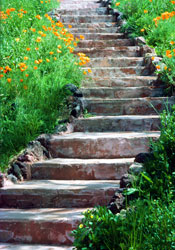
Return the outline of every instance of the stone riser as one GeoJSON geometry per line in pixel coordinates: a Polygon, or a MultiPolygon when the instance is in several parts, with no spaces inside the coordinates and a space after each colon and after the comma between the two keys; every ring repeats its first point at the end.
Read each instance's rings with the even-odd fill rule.
{"type": "Polygon", "coordinates": [[[82,160],[72,159],[74,160],[66,159],[58,159],[58,160],[54,159],[46,162],[35,163],[31,168],[32,179],[38,179],[73,180],[119,180],[123,175],[127,173],[129,167],[133,161],[133,159],[129,159],[117,160],[119,159],[111,160],[82,160]]]}
{"type": "Polygon", "coordinates": [[[72,26],[72,28],[80,29],[84,28],[84,29],[88,28],[86,29],[90,28],[95,29],[101,28],[99,29],[104,28],[110,28],[114,27],[117,28],[116,26],[116,22],[108,23],[102,22],[104,23],[78,23],[80,24],[74,23],[64,23],[65,27],[68,27],[69,24],[73,25],[72,26]]]}
{"type": "Polygon", "coordinates": [[[133,41],[129,39],[119,39],[115,40],[95,40],[97,41],[91,40],[87,40],[81,41],[78,43],[78,47],[81,48],[91,48],[93,47],[98,48],[102,48],[116,46],[130,46],[134,45],[133,41]]]}
{"type": "MultiPolygon", "coordinates": [[[[167,99],[167,98],[137,98],[135,99],[122,99],[114,100],[116,99],[110,100],[94,100],[86,99],[88,112],[89,112],[94,115],[123,115],[156,115],[158,111],[159,113],[162,112],[165,107],[165,103],[167,99]]],[[[175,102],[172,102],[168,104],[170,104],[175,103],[175,102]]]]}
{"type": "Polygon", "coordinates": [[[96,23],[103,22],[101,23],[106,22],[111,22],[115,21],[115,17],[114,17],[110,15],[99,15],[95,16],[95,14],[92,19],[92,16],[82,16],[84,15],[77,16],[61,15],[60,21],[64,23],[96,23]]]}
{"type": "Polygon", "coordinates": [[[143,87],[128,87],[127,89],[125,88],[103,88],[97,87],[99,88],[82,88],[83,96],[86,98],[109,98],[107,99],[117,98],[121,99],[122,98],[131,98],[150,97],[159,97],[163,96],[164,92],[162,88],[143,87]]]}
{"type": "Polygon", "coordinates": [[[86,9],[91,8],[99,8],[100,6],[99,4],[89,3],[85,3],[77,4],[73,3],[67,4],[66,3],[62,4],[59,8],[59,10],[76,10],[83,9],[88,8],[86,9]]]}
{"type": "MultiPolygon", "coordinates": [[[[129,42],[133,45],[132,40],[130,39],[124,39],[124,34],[120,33],[104,33],[106,34],[98,33],[88,33],[88,29],[87,32],[83,34],[85,40],[81,40],[78,44],[79,45],[80,43],[80,45],[84,43],[84,44],[89,43],[94,43],[93,47],[91,48],[96,47],[95,44],[97,44],[101,42],[104,42],[109,43],[110,47],[124,46],[126,45],[116,45],[117,42],[122,43],[121,39],[125,41],[126,43],[130,43],[129,42]],[[86,41],[88,40],[93,40],[91,41],[86,41]],[[112,41],[110,41],[108,40],[112,40],[112,41]],[[112,43],[112,42],[113,41],[113,42],[113,46],[112,43]],[[119,41],[117,40],[120,39],[119,41]],[[96,41],[97,43],[95,43],[96,41]],[[98,41],[99,40],[101,41],[98,41]],[[103,41],[104,40],[106,41],[103,41]]],[[[75,36],[78,37],[82,34],[80,33],[75,33],[75,36]]],[[[103,47],[106,48],[106,47],[107,46],[103,47]]],[[[127,44],[126,46],[128,46],[127,44]]]]}
{"type": "Polygon", "coordinates": [[[100,49],[92,48],[93,49],[87,48],[83,49],[85,48],[80,49],[80,48],[75,49],[75,54],[81,52],[79,53],[84,53],[91,58],[104,57],[135,57],[140,56],[140,49],[136,47],[132,46],[134,47],[120,46],[122,47],[112,47],[104,49],[98,48],[100,49]]]}
{"type": "Polygon", "coordinates": [[[107,12],[107,8],[103,7],[99,7],[98,9],[90,8],[78,10],[59,10],[58,8],[57,13],[57,14],[70,15],[86,15],[94,17],[92,16],[97,15],[105,15],[107,12]]]}
{"type": "Polygon", "coordinates": [[[150,77],[146,76],[139,76],[133,77],[135,76],[128,76],[130,77],[126,77],[106,78],[92,78],[88,79],[88,77],[82,84],[82,86],[87,87],[131,87],[148,86],[152,86],[154,85],[154,81],[156,81],[157,77],[153,76],[150,77]]]}
{"type": "MultiPolygon", "coordinates": [[[[80,222],[82,216],[80,215],[83,210],[81,209],[73,209],[72,211],[68,209],[33,209],[29,210],[11,209],[0,209],[1,216],[5,215],[4,216],[0,222],[0,242],[31,244],[52,244],[50,245],[56,244],[58,249],[65,249],[69,250],[72,248],[63,248],[58,246],[63,244],[68,246],[73,244],[73,238],[74,237],[70,236],[71,231],[75,229],[80,222]]],[[[24,246],[24,248],[17,248],[13,244],[14,249],[18,250],[31,249],[24,246]]],[[[42,245],[39,249],[47,250],[52,249],[51,245],[49,249],[42,245]]],[[[0,244],[0,249],[12,249],[10,248],[1,248],[0,244]]],[[[38,249],[36,245],[36,248],[30,248],[33,249],[38,249]]]]}
{"type": "Polygon", "coordinates": [[[89,67],[128,67],[139,66],[143,66],[144,63],[143,58],[139,57],[141,58],[136,57],[130,58],[125,57],[127,58],[122,57],[120,58],[110,58],[104,57],[106,58],[100,57],[102,58],[92,58],[88,64],[86,65],[89,67]]]}
{"type": "Polygon", "coordinates": [[[119,116],[117,117],[94,117],[83,119],[84,118],[78,119],[77,118],[74,122],[74,132],[85,132],[83,131],[90,132],[120,132],[129,131],[133,132],[150,131],[159,131],[160,129],[160,120],[158,116],[152,117],[141,117],[135,116],[131,117],[125,116],[121,117],[119,116]]]}
{"type": "Polygon", "coordinates": [[[86,134],[83,138],[80,133],[75,133],[75,136],[73,133],[70,137],[64,136],[60,137],[54,136],[49,140],[48,144],[48,148],[53,158],[70,158],[93,159],[98,159],[103,158],[107,159],[118,158],[131,158],[135,157],[138,153],[143,152],[149,152],[149,143],[150,137],[158,136],[158,133],[150,133],[152,134],[146,133],[125,133],[122,137],[122,133],[118,134],[112,133],[101,133],[100,136],[97,132],[97,135],[92,133],[86,134]]]}
{"type": "Polygon", "coordinates": [[[69,29],[70,32],[76,36],[77,33],[83,34],[86,33],[95,33],[95,34],[99,33],[103,34],[104,33],[117,33],[119,30],[119,28],[115,27],[104,28],[96,27],[92,28],[93,27],[89,28],[73,28],[69,29]]]}
{"type": "MultiPolygon", "coordinates": [[[[29,190],[25,185],[25,189],[21,184],[21,188],[16,188],[16,186],[10,189],[1,190],[0,195],[0,208],[18,208],[22,209],[31,208],[83,208],[92,207],[96,205],[104,206],[107,205],[119,186],[118,182],[114,183],[114,181],[109,185],[105,186],[105,180],[99,187],[94,185],[94,188],[89,186],[89,183],[83,181],[77,184],[77,188],[74,189],[74,185],[70,188],[66,189],[66,185],[65,184],[58,183],[57,187],[53,188],[48,188],[38,187],[36,183],[38,181],[34,179],[34,184],[32,187],[32,181],[27,185],[31,185],[29,190]],[[63,190],[63,185],[65,187],[63,190]]],[[[69,186],[71,185],[71,180],[67,181],[69,186]]],[[[53,180],[46,180],[45,182],[50,182],[53,180]]],[[[87,182],[92,182],[91,180],[87,182]]],[[[62,181],[57,181],[58,182],[62,181]]]]}
{"type": "MultiPolygon", "coordinates": [[[[108,67],[101,68],[103,67],[97,68],[92,67],[92,72],[90,74],[91,77],[97,77],[101,78],[106,77],[123,77],[131,75],[145,75],[146,69],[145,71],[145,67],[139,66],[137,67],[114,67],[106,68],[108,67]]],[[[83,70],[87,71],[89,69],[87,68],[83,68],[83,70]]]]}
{"type": "Polygon", "coordinates": [[[11,250],[11,249],[14,250],[42,250],[40,249],[45,250],[73,250],[73,247],[67,246],[46,245],[34,244],[22,244],[24,243],[20,244],[16,243],[15,244],[11,243],[0,243],[0,249],[3,250],[1,249],[8,250],[6,249],[11,250]]]}

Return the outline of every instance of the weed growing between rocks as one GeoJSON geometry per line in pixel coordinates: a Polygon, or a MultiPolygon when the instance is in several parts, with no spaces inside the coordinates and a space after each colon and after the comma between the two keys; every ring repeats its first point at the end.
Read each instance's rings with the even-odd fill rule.
{"type": "Polygon", "coordinates": [[[60,21],[53,20],[47,13],[54,7],[58,7],[58,3],[53,0],[44,1],[34,0],[29,1],[25,0],[6,0],[1,3],[0,18],[1,26],[0,39],[1,39],[0,70],[0,165],[1,171],[8,164],[9,158],[21,150],[26,144],[37,136],[42,133],[52,132],[57,122],[58,118],[64,119],[66,115],[65,104],[64,100],[67,94],[63,87],[70,82],[79,87],[85,73],[79,67],[89,62],[89,58],[83,53],[79,53],[79,57],[74,56],[73,52],[79,40],[84,37],[76,38],[68,31],[60,21]]]}
{"type": "Polygon", "coordinates": [[[157,73],[161,75],[162,80],[175,86],[175,33],[174,29],[175,25],[175,1],[171,1],[159,0],[161,1],[153,0],[146,0],[142,1],[138,0],[133,1],[131,0],[125,0],[119,1],[113,0],[112,5],[113,8],[116,8],[123,13],[122,18],[127,19],[126,23],[123,27],[123,29],[130,33],[132,37],[140,36],[144,36],[148,44],[156,49],[157,55],[163,57],[163,59],[157,66],[157,73]]]}

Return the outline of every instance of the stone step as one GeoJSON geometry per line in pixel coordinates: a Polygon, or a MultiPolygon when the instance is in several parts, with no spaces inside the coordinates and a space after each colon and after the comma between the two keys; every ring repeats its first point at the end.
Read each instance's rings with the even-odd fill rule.
{"type": "Polygon", "coordinates": [[[68,134],[60,135],[51,135],[47,141],[48,149],[51,154],[53,158],[71,158],[92,159],[96,158],[97,159],[127,158],[131,158],[135,157],[138,153],[143,152],[148,152],[149,148],[149,142],[150,138],[159,138],[159,132],[120,132],[98,133],[83,133],[79,132],[77,133],[68,134]]]}
{"type": "MultiPolygon", "coordinates": [[[[146,73],[148,73],[146,68],[142,66],[138,66],[134,67],[93,67],[92,69],[92,73],[91,71],[90,76],[95,77],[101,78],[106,77],[124,77],[130,75],[146,75],[146,73]]],[[[89,72],[88,71],[89,67],[82,67],[83,71],[89,72]]]]}
{"type": "Polygon", "coordinates": [[[74,128],[74,132],[112,132],[129,131],[133,132],[150,131],[159,131],[160,129],[160,119],[158,115],[146,116],[137,116],[139,115],[132,116],[128,116],[124,115],[126,116],[98,116],[86,118],[83,118],[75,119],[73,124],[74,128]]]}
{"type": "Polygon", "coordinates": [[[96,9],[94,8],[98,8],[101,6],[97,3],[90,3],[84,2],[84,3],[82,2],[81,4],[79,3],[80,4],[76,3],[62,3],[59,8],[60,10],[64,9],[62,10],[74,10],[85,9],[92,8],[96,9]]]}
{"type": "Polygon", "coordinates": [[[144,64],[144,58],[142,57],[121,57],[115,58],[111,57],[100,57],[98,58],[92,58],[88,64],[89,67],[121,67],[138,66],[143,66],[144,64]]]}
{"type": "MultiPolygon", "coordinates": [[[[116,39],[118,42],[119,38],[121,41],[121,39],[123,40],[127,40],[129,44],[129,40],[132,44],[132,41],[129,39],[124,39],[124,34],[122,33],[94,33],[96,34],[92,33],[87,33],[87,30],[85,34],[84,32],[83,35],[85,39],[86,40],[81,40],[78,44],[89,42],[95,42],[99,40],[100,40],[99,42],[103,41],[103,40],[107,40],[108,41],[104,41],[106,42],[112,43],[110,42],[113,41],[115,43],[116,39]],[[110,39],[114,39],[112,40],[110,39]],[[92,41],[89,41],[90,40],[92,41]]],[[[80,33],[75,33],[75,35],[78,39],[81,34],[82,33],[80,33]]],[[[114,47],[114,45],[110,46],[108,47],[114,47]]],[[[119,42],[123,43],[120,41],[119,41],[119,42]]],[[[118,46],[120,45],[115,45],[118,46]]],[[[127,44],[126,46],[128,46],[127,44]]]]}
{"type": "Polygon", "coordinates": [[[60,17],[60,21],[62,21],[64,23],[98,23],[103,22],[101,23],[106,22],[113,22],[115,21],[115,17],[111,15],[93,15],[93,19],[92,16],[84,15],[79,15],[75,16],[77,15],[72,16],[68,15],[61,15],[60,17]]]}
{"type": "Polygon", "coordinates": [[[68,27],[68,25],[72,25],[72,28],[80,29],[84,28],[82,29],[88,28],[86,29],[90,28],[92,29],[105,28],[110,28],[114,27],[117,28],[116,22],[112,22],[104,23],[106,22],[96,23],[78,23],[80,24],[76,23],[66,23],[64,22],[65,27],[68,27]]]}
{"type": "MultiPolygon", "coordinates": [[[[4,243],[0,243],[0,250],[12,250],[10,249],[15,250],[73,250],[73,247],[67,246],[63,246],[49,245],[45,245],[31,244],[33,245],[29,244],[18,244],[14,243],[16,244],[4,243]]],[[[21,224],[20,226],[22,226],[21,224]]]]}
{"type": "MultiPolygon", "coordinates": [[[[34,180],[30,181],[22,182],[21,183],[5,187],[0,189],[0,207],[6,208],[10,207],[15,208],[72,208],[81,208],[92,207],[96,205],[107,205],[114,194],[117,188],[119,188],[119,181],[115,180],[87,180],[34,180]]],[[[71,154],[73,158],[76,158],[76,155],[71,154]]]]}
{"type": "Polygon", "coordinates": [[[69,180],[119,180],[122,176],[122,175],[127,173],[129,167],[133,162],[135,158],[123,159],[73,159],[57,158],[52,160],[43,161],[35,163],[31,166],[31,171],[32,179],[46,179],[69,180]]]}
{"type": "Polygon", "coordinates": [[[82,9],[74,10],[58,9],[54,12],[57,14],[75,15],[86,15],[87,13],[88,17],[90,14],[91,16],[99,14],[97,15],[103,15],[107,14],[107,8],[105,7],[100,7],[98,8],[90,8],[82,9]]]}
{"type": "Polygon", "coordinates": [[[87,109],[92,115],[105,115],[109,116],[124,115],[154,115],[163,111],[163,109],[167,106],[167,102],[170,105],[175,104],[175,97],[167,98],[169,97],[147,97],[145,98],[138,98],[110,99],[86,99],[87,109]]]}
{"type": "MultiPolygon", "coordinates": [[[[78,45],[79,48],[94,48],[92,47],[98,48],[102,48],[116,46],[134,46],[134,44],[133,40],[129,39],[119,39],[115,40],[84,40],[79,42],[78,45]]],[[[96,34],[92,34],[90,35],[94,35],[96,34]]]]}
{"type": "Polygon", "coordinates": [[[121,99],[122,98],[129,98],[148,97],[160,97],[164,95],[164,91],[163,88],[158,88],[146,86],[142,86],[140,87],[97,87],[85,88],[81,88],[82,93],[85,98],[109,98],[107,99],[117,98],[121,99]]]}
{"type": "Polygon", "coordinates": [[[130,87],[149,86],[158,86],[161,84],[156,83],[157,79],[157,76],[136,76],[130,75],[132,76],[122,77],[115,77],[111,78],[107,77],[101,78],[96,77],[94,78],[89,78],[85,79],[82,83],[82,86],[87,87],[126,87],[130,87]]]}
{"type": "Polygon", "coordinates": [[[69,28],[69,31],[76,36],[77,36],[77,33],[85,35],[83,34],[87,33],[93,33],[91,34],[98,33],[115,33],[119,32],[119,28],[117,27],[109,27],[103,28],[95,26],[93,29],[93,27],[87,28],[89,27],[81,28],[69,28]]]}
{"type": "MultiPolygon", "coordinates": [[[[72,248],[67,246],[72,245],[73,239],[70,235],[71,231],[75,229],[80,222],[82,218],[82,213],[85,209],[74,209],[58,208],[54,209],[48,208],[43,209],[0,209],[0,242],[6,243],[29,244],[36,244],[57,245],[58,248],[54,248],[52,249],[64,250],[71,250],[72,248]],[[63,246],[58,246],[59,245],[65,245],[63,246]]],[[[42,245],[41,248],[33,248],[27,248],[27,245],[20,250],[36,249],[44,250],[45,249],[51,250],[53,246],[48,247],[42,245]]],[[[15,248],[15,244],[12,249],[19,250],[20,248],[15,248]]],[[[7,247],[3,249],[8,249],[7,247]]],[[[1,244],[0,247],[1,250],[1,244]]]]}
{"type": "Polygon", "coordinates": [[[74,52],[75,54],[78,53],[84,53],[91,58],[102,57],[139,57],[140,55],[140,47],[138,46],[117,46],[115,47],[97,48],[76,48],[74,52]]]}

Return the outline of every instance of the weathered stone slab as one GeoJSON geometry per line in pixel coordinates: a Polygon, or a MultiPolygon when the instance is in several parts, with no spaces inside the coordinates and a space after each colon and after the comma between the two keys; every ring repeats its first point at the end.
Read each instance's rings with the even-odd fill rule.
{"type": "Polygon", "coordinates": [[[107,77],[101,78],[99,77],[95,77],[84,80],[83,85],[85,87],[95,86],[104,87],[129,87],[148,86],[154,86],[154,81],[158,80],[156,76],[137,76],[129,75],[131,76],[123,77],[107,77]]]}
{"type": "Polygon", "coordinates": [[[92,23],[107,22],[111,22],[115,21],[115,17],[111,15],[94,15],[92,19],[92,16],[84,15],[79,15],[75,16],[77,15],[72,16],[68,15],[61,15],[60,21],[62,21],[64,23],[92,23]]]}
{"type": "Polygon", "coordinates": [[[110,132],[131,131],[135,132],[139,131],[159,131],[160,129],[160,119],[158,115],[150,116],[136,116],[138,115],[133,116],[129,116],[125,115],[127,116],[98,116],[87,118],[81,118],[74,120],[74,132],[110,132]]]}
{"type": "Polygon", "coordinates": [[[144,66],[144,58],[142,57],[120,57],[116,58],[110,57],[101,57],[97,58],[91,58],[90,62],[88,64],[89,67],[123,67],[144,66]]]}
{"type": "Polygon", "coordinates": [[[86,99],[87,107],[88,112],[89,112],[94,115],[108,115],[106,116],[113,115],[111,116],[118,115],[155,115],[163,110],[167,104],[171,105],[175,103],[175,97],[167,98],[169,97],[146,97],[144,98],[139,98],[112,99],[86,99]]]}
{"type": "Polygon", "coordinates": [[[109,201],[113,195],[115,191],[119,186],[119,181],[115,180],[97,180],[90,180],[86,181],[76,180],[36,180],[25,182],[11,186],[5,187],[0,189],[0,207],[8,208],[6,207],[18,208],[79,208],[92,207],[96,205],[106,205],[109,201]]]}
{"type": "Polygon", "coordinates": [[[49,149],[53,158],[61,157],[62,158],[83,158],[81,159],[105,158],[109,159],[114,158],[131,158],[135,156],[141,152],[149,152],[149,140],[152,138],[159,138],[159,132],[117,132],[110,133],[75,133],[62,135],[52,135],[48,143],[49,149]]]}
{"type": "MultiPolygon", "coordinates": [[[[143,73],[145,69],[146,68],[142,66],[139,66],[135,67],[93,67],[91,74],[92,77],[96,77],[100,78],[107,77],[124,77],[130,75],[144,75],[143,73]]],[[[88,71],[89,68],[87,67],[83,67],[83,70],[88,71]]]]}
{"type": "Polygon", "coordinates": [[[83,96],[86,98],[109,98],[107,99],[117,98],[121,99],[122,98],[131,98],[150,97],[159,97],[163,96],[164,92],[163,88],[157,88],[146,86],[142,86],[144,87],[126,87],[128,88],[122,87],[101,87],[81,88],[82,93],[83,91],[83,96]]]}
{"type": "Polygon", "coordinates": [[[76,54],[79,53],[84,53],[88,56],[93,58],[100,57],[131,57],[140,56],[140,48],[137,46],[116,46],[118,47],[96,48],[79,48],[75,49],[74,53],[76,54]]]}
{"type": "MultiPolygon", "coordinates": [[[[12,243],[39,244],[66,245],[58,248],[53,247],[53,250],[57,249],[60,250],[62,249],[69,250],[72,249],[65,246],[67,245],[71,245],[74,237],[70,236],[71,230],[75,229],[78,224],[79,224],[82,217],[81,213],[85,210],[83,209],[73,209],[57,208],[52,209],[47,208],[45,209],[30,209],[25,210],[17,209],[0,209],[0,242],[12,243]]],[[[28,248],[21,246],[20,248],[16,248],[16,250],[23,250],[34,249],[32,246],[28,248]]],[[[52,249],[47,246],[42,245],[42,246],[42,250],[50,250],[52,249]]],[[[15,249],[15,245],[6,245],[11,249],[15,249]]],[[[4,244],[0,244],[0,249],[9,249],[2,245],[4,244]]],[[[35,249],[40,249],[41,249],[37,245],[35,249]]]]}
{"type": "Polygon", "coordinates": [[[129,167],[133,162],[134,158],[122,159],[66,159],[59,158],[46,161],[36,163],[31,166],[32,179],[43,179],[76,180],[115,180],[120,179],[123,174],[127,173],[129,167]]]}
{"type": "Polygon", "coordinates": [[[93,48],[91,47],[101,48],[117,46],[130,46],[134,45],[133,41],[130,39],[124,39],[108,40],[99,40],[95,39],[97,40],[84,40],[79,42],[78,45],[79,48],[93,48]]]}
{"type": "Polygon", "coordinates": [[[15,250],[73,250],[73,247],[63,246],[47,245],[39,245],[33,244],[35,245],[27,244],[16,244],[16,243],[14,244],[0,243],[0,250],[12,250],[10,249],[15,250]]]}

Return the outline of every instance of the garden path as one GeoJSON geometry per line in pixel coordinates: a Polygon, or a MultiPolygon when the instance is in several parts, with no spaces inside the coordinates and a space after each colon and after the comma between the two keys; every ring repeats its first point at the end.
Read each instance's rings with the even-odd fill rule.
{"type": "Polygon", "coordinates": [[[94,0],[62,0],[59,11],[60,17],[65,26],[72,25],[71,31],[75,36],[84,35],[85,39],[80,42],[75,52],[84,53],[91,58],[91,62],[84,69],[92,68],[91,78],[84,81],[82,89],[87,102],[87,109],[94,116],[87,118],[80,118],[74,121],[74,133],[59,135],[54,133],[48,141],[49,149],[54,159],[37,163],[32,166],[32,180],[23,182],[12,187],[1,188],[1,200],[4,206],[0,210],[0,242],[5,242],[0,245],[0,249],[66,249],[71,249],[73,238],[69,235],[70,231],[76,227],[82,217],[81,212],[96,205],[107,205],[114,193],[119,187],[119,180],[126,172],[138,153],[149,151],[149,138],[159,138],[159,118],[150,103],[154,105],[157,110],[162,110],[164,97],[160,88],[153,86],[157,76],[148,76],[144,63],[144,59],[141,55],[141,48],[135,45],[133,41],[120,32],[112,15],[107,15],[107,8],[103,7],[94,0]]]}

